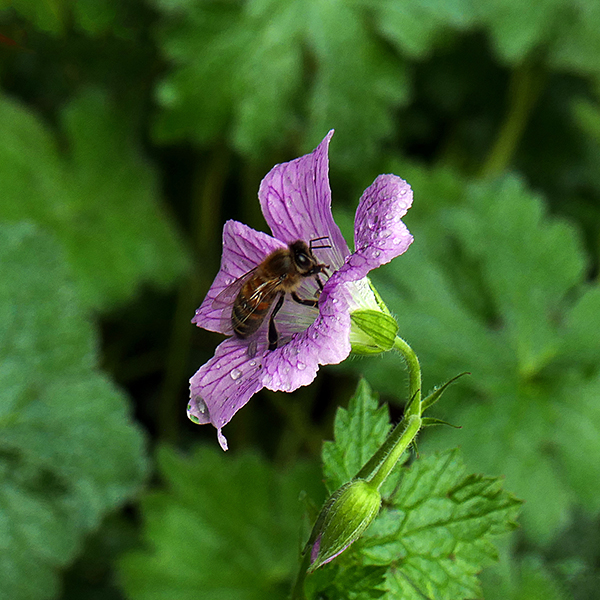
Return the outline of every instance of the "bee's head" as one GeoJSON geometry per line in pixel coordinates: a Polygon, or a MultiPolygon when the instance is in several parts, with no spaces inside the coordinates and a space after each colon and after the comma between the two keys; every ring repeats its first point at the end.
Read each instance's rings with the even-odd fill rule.
{"type": "Polygon", "coordinates": [[[293,257],[294,263],[300,273],[304,276],[314,275],[321,272],[326,265],[319,264],[316,259],[312,251],[304,241],[299,240],[288,245],[293,257]]]}

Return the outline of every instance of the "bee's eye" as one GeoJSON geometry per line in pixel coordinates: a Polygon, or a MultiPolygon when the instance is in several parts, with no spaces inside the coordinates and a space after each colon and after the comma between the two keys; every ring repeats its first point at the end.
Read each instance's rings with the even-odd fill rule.
{"type": "Polygon", "coordinates": [[[309,257],[305,254],[301,252],[299,252],[296,256],[296,261],[299,267],[304,268],[308,267],[310,265],[310,261],[309,257]]]}

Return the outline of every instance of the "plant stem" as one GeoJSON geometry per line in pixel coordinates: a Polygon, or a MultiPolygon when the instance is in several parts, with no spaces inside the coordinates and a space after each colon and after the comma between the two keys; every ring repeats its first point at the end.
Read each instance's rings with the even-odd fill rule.
{"type": "Polygon", "coordinates": [[[290,600],[305,600],[306,597],[304,591],[304,583],[310,563],[310,553],[307,549],[302,558],[301,564],[297,575],[291,595],[290,600]]]}
{"type": "Polygon", "coordinates": [[[390,436],[393,440],[390,450],[374,474],[368,481],[374,487],[379,489],[386,479],[404,452],[413,441],[417,434],[421,426],[421,416],[413,414],[406,419],[403,419],[396,427],[390,436]]]}
{"type": "Polygon", "coordinates": [[[422,386],[420,365],[416,355],[410,346],[401,338],[396,336],[393,348],[400,352],[407,366],[409,378],[409,403],[406,417],[412,415],[421,415],[421,410],[420,406],[421,400],[421,384],[422,386]]]}
{"type": "Polygon", "coordinates": [[[530,115],[542,88],[542,75],[529,63],[524,63],[513,72],[509,88],[509,108],[505,119],[501,127],[495,143],[482,167],[480,175],[485,178],[498,175],[508,168],[524,132],[530,115]]]}
{"type": "MultiPolygon", "coordinates": [[[[395,336],[394,348],[400,352],[407,366],[409,378],[409,400],[403,420],[393,430],[384,443],[355,476],[369,481],[376,476],[375,472],[380,469],[389,456],[395,449],[398,444],[403,445],[402,439],[409,420],[412,416],[421,417],[421,371],[418,359],[411,347],[401,337],[395,336]]],[[[401,453],[396,460],[400,457],[401,453]]]]}

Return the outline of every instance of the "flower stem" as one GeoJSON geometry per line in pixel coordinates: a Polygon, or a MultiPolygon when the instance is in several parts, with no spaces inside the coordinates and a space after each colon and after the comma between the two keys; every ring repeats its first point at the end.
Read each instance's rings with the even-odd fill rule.
{"type": "Polygon", "coordinates": [[[417,356],[407,342],[400,337],[396,336],[393,348],[400,352],[407,366],[409,378],[409,402],[406,417],[412,415],[421,416],[421,371],[419,362],[417,356]]]}
{"type": "Polygon", "coordinates": [[[543,75],[529,63],[524,63],[515,70],[512,75],[509,88],[509,105],[507,115],[500,129],[494,145],[481,169],[480,175],[485,178],[499,175],[509,166],[527,125],[532,110],[539,96],[543,82],[543,75]]]}
{"type": "Polygon", "coordinates": [[[368,481],[374,487],[379,489],[386,479],[404,452],[415,438],[421,426],[422,421],[419,415],[412,414],[398,424],[390,436],[393,440],[390,450],[374,474],[368,481]]]}
{"type": "Polygon", "coordinates": [[[310,552],[306,551],[303,556],[299,570],[291,593],[290,600],[305,600],[306,598],[304,590],[304,584],[310,563],[310,552]]]}

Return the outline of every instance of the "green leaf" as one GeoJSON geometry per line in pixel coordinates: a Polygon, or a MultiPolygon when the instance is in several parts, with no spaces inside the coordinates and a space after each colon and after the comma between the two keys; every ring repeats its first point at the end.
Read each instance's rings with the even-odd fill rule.
{"type": "MultiPolygon", "coordinates": [[[[409,224],[416,241],[407,253],[387,267],[384,276],[375,273],[372,277],[391,311],[398,316],[399,334],[410,343],[421,360],[426,386],[467,370],[473,374],[447,390],[444,402],[438,405],[441,418],[462,425],[462,430],[436,429],[434,435],[420,439],[420,446],[439,449],[461,444],[469,470],[506,474],[508,486],[527,501],[523,513],[524,533],[539,542],[546,542],[569,521],[571,507],[582,498],[589,511],[599,506],[585,482],[595,481],[600,444],[596,431],[600,425],[600,416],[590,407],[598,371],[600,297],[596,285],[585,284],[584,257],[577,233],[567,222],[546,216],[541,200],[513,177],[463,187],[462,203],[440,175],[433,172],[428,186],[416,180],[415,195],[425,206],[438,185],[441,194],[448,194],[446,210],[438,197],[439,210],[422,209],[415,200],[414,224],[409,224]],[[574,465],[577,455],[587,457],[585,464],[574,465]],[[574,470],[566,477],[566,468],[574,470]]],[[[377,361],[351,363],[382,390],[403,400],[403,389],[396,385],[403,366],[390,352],[377,361]]]]}
{"type": "Polygon", "coordinates": [[[305,591],[307,598],[317,600],[321,598],[327,598],[327,600],[374,600],[386,596],[385,583],[386,569],[382,567],[370,566],[360,566],[355,564],[343,565],[338,562],[333,566],[317,571],[306,580],[305,591]]]}
{"type": "Polygon", "coordinates": [[[494,45],[501,58],[510,63],[518,63],[530,55],[535,49],[546,45],[552,40],[553,36],[562,24],[561,20],[564,16],[564,10],[571,0],[541,0],[535,3],[524,4],[508,0],[488,0],[486,3],[476,3],[476,13],[479,19],[485,23],[489,29],[494,45]]]}
{"type": "Polygon", "coordinates": [[[421,57],[430,54],[438,42],[443,41],[444,35],[450,27],[459,28],[466,28],[473,19],[473,3],[469,0],[454,0],[450,1],[442,0],[427,1],[401,0],[385,0],[375,3],[365,0],[365,5],[374,4],[377,17],[377,25],[383,35],[396,45],[401,52],[410,56],[421,57]]]}
{"type": "Polygon", "coordinates": [[[386,589],[388,593],[386,597],[420,600],[427,598],[455,600],[481,596],[477,574],[481,568],[496,559],[497,553],[491,539],[514,528],[520,502],[502,489],[500,479],[467,474],[457,449],[417,460],[410,468],[403,470],[396,490],[385,503],[381,514],[358,544],[365,564],[388,566],[386,589]]]}
{"type": "Polygon", "coordinates": [[[0,219],[11,221],[29,220],[52,232],[63,246],[76,278],[83,302],[93,308],[105,308],[131,297],[143,281],[164,285],[171,284],[189,265],[182,243],[170,219],[159,204],[156,176],[131,140],[131,131],[124,114],[118,113],[101,94],[90,92],[73,100],[63,111],[62,121],[69,152],[61,152],[54,134],[32,114],[16,103],[0,96],[0,120],[3,124],[3,142],[0,146],[0,187],[3,201],[0,205],[0,219]]]}
{"type": "Polygon", "coordinates": [[[121,574],[128,597],[134,600],[152,599],[205,600],[243,600],[287,597],[297,565],[300,550],[299,525],[304,508],[298,497],[301,490],[306,490],[320,500],[322,495],[317,466],[298,463],[281,473],[254,454],[231,456],[211,447],[198,447],[191,456],[185,457],[168,448],[162,448],[158,456],[159,468],[168,488],[151,494],[143,503],[146,549],[128,554],[121,563],[121,574]]]}
{"type": "Polygon", "coordinates": [[[336,144],[339,150],[334,160],[354,167],[373,157],[381,140],[389,136],[392,125],[392,110],[407,100],[407,85],[404,67],[370,31],[369,22],[359,8],[341,0],[256,0],[240,3],[153,0],[164,16],[158,34],[161,50],[174,66],[157,88],[157,99],[162,108],[154,128],[155,136],[162,141],[192,139],[203,144],[222,136],[231,139],[236,149],[247,156],[257,157],[269,147],[279,147],[297,133],[299,123],[306,122],[308,132],[304,142],[305,149],[312,149],[332,127],[337,128],[336,144]]]}
{"type": "Polygon", "coordinates": [[[57,569],[72,561],[85,535],[96,528],[106,513],[121,505],[139,490],[145,471],[142,437],[130,422],[124,397],[97,369],[96,336],[79,304],[77,291],[72,282],[59,246],[53,239],[30,224],[4,225],[0,227],[0,462],[0,547],[6,550],[0,555],[0,597],[15,600],[31,600],[51,597],[58,592],[57,569]]]}
{"type": "Polygon", "coordinates": [[[600,48],[600,7],[597,2],[590,1],[579,3],[573,2],[563,14],[560,26],[557,30],[557,38],[551,49],[550,60],[552,66],[572,71],[579,74],[591,74],[597,78],[600,73],[600,66],[597,59],[600,48]]]}
{"type": "Polygon", "coordinates": [[[528,555],[518,560],[511,556],[506,547],[500,554],[500,563],[484,570],[481,576],[485,600],[529,600],[533,599],[556,600],[570,600],[571,597],[544,563],[543,559],[537,555],[528,555]]]}
{"type": "Polygon", "coordinates": [[[361,166],[377,155],[378,144],[389,136],[393,128],[392,111],[408,101],[409,84],[405,65],[386,50],[384,45],[370,33],[369,21],[354,4],[343,0],[316,0],[311,3],[304,35],[315,60],[317,67],[309,101],[309,137],[312,148],[320,141],[326,131],[332,127],[336,128],[335,149],[332,159],[347,168],[361,166]]]}
{"type": "Polygon", "coordinates": [[[31,22],[39,29],[53,33],[63,33],[66,21],[66,11],[65,0],[46,0],[42,2],[35,0],[0,0],[0,9],[11,8],[31,22]]]}
{"type": "Polygon", "coordinates": [[[123,3],[113,0],[0,0],[0,9],[8,6],[32,23],[38,29],[51,34],[64,36],[69,25],[73,23],[78,25],[88,33],[97,34],[107,33],[112,31],[122,35],[128,33],[122,23],[124,12],[128,8],[127,3],[123,3]]]}
{"type": "Polygon", "coordinates": [[[364,379],[359,382],[356,392],[349,402],[348,409],[341,408],[337,409],[334,425],[334,435],[335,441],[328,441],[324,443],[322,455],[327,489],[331,493],[356,476],[360,470],[385,440],[391,428],[389,421],[389,414],[386,406],[379,407],[377,395],[373,393],[368,383],[364,379]]]}

